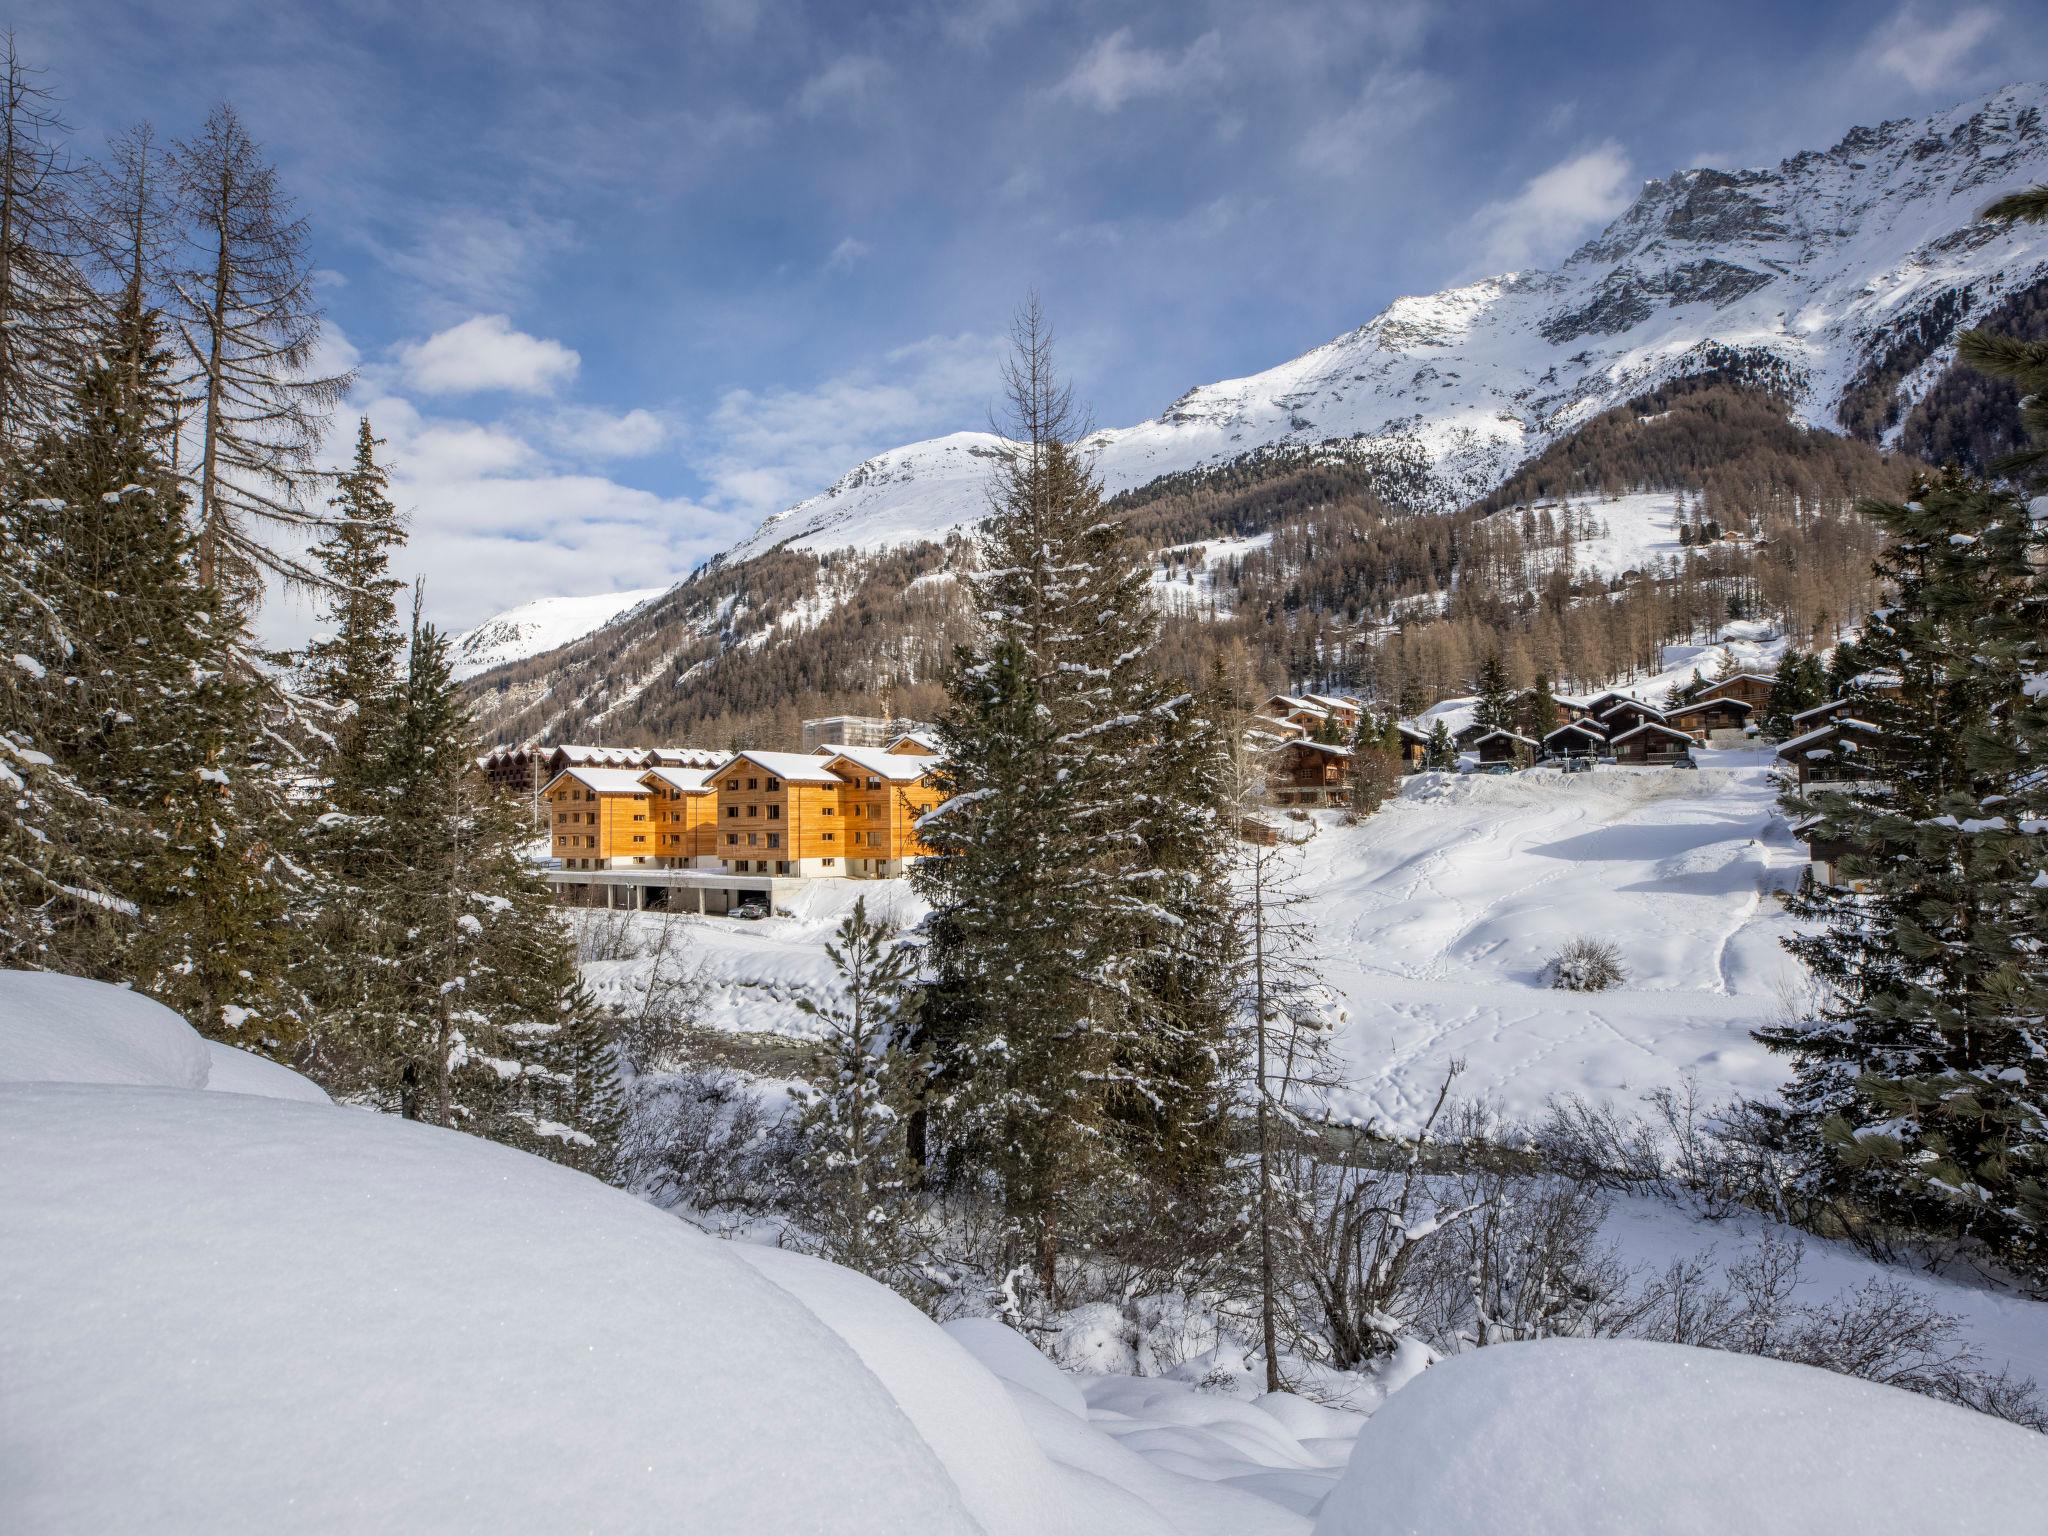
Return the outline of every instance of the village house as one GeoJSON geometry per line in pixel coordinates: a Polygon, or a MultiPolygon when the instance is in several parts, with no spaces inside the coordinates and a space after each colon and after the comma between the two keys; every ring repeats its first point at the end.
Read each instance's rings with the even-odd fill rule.
{"type": "Polygon", "coordinates": [[[1306,739],[1310,733],[1306,727],[1293,722],[1255,714],[1246,721],[1244,734],[1248,740],[1256,738],[1262,744],[1271,744],[1281,742],[1306,739]]]}
{"type": "Polygon", "coordinates": [[[1617,739],[1619,734],[1646,723],[1665,724],[1665,715],[1662,710],[1634,698],[1622,697],[1606,705],[1595,717],[1612,739],[1617,739]]]}
{"type": "Polygon", "coordinates": [[[1542,745],[1533,739],[1513,731],[1496,728],[1475,738],[1473,749],[1482,765],[1512,764],[1525,765],[1532,760],[1542,745]]]}
{"type": "Polygon", "coordinates": [[[1858,782],[1873,778],[1879,765],[1883,734],[1876,725],[1843,714],[1781,744],[1775,756],[1795,770],[1802,789],[1810,784],[1858,782]]]}
{"type": "Polygon", "coordinates": [[[1596,722],[1580,719],[1561,726],[1542,737],[1542,745],[1545,756],[1558,759],[1579,758],[1597,758],[1610,750],[1607,736],[1596,722]]]}
{"type": "Polygon", "coordinates": [[[1669,766],[1689,759],[1694,739],[1685,732],[1654,719],[1644,719],[1640,723],[1619,732],[1611,738],[1610,749],[1617,763],[1638,766],[1669,766]]]}
{"type": "Polygon", "coordinates": [[[1405,772],[1412,773],[1421,771],[1426,760],[1429,742],[1426,734],[1405,723],[1397,723],[1396,728],[1399,750],[1405,772]]]}
{"type": "Polygon", "coordinates": [[[552,854],[565,868],[582,870],[653,865],[658,853],[650,812],[653,795],[640,772],[630,768],[577,766],[565,769],[550,781],[542,793],[548,807],[552,854]]]}
{"type": "Polygon", "coordinates": [[[1306,696],[1306,702],[1322,709],[1342,727],[1348,737],[1355,732],[1363,716],[1364,708],[1359,700],[1345,696],[1311,694],[1306,696]]]}
{"type": "Polygon", "coordinates": [[[827,743],[810,754],[746,751],[732,756],[709,775],[717,799],[713,851],[733,873],[801,877],[881,877],[898,875],[925,850],[915,834],[915,820],[938,803],[938,793],[929,781],[935,755],[827,743]]]}
{"type": "Polygon", "coordinates": [[[1279,694],[1271,697],[1260,707],[1258,714],[1267,718],[1300,727],[1308,734],[1313,735],[1322,731],[1334,718],[1329,709],[1309,699],[1290,695],[1279,694]]]}
{"type": "Polygon", "coordinates": [[[1352,752],[1346,748],[1307,741],[1286,742],[1273,752],[1266,765],[1266,797],[1272,805],[1284,807],[1338,806],[1348,805],[1352,752]]]}
{"type": "Polygon", "coordinates": [[[1738,745],[1745,739],[1745,729],[1754,706],[1740,698],[1732,696],[1715,696],[1702,698],[1665,712],[1664,723],[1684,732],[1701,744],[1738,745]]]}
{"type": "Polygon", "coordinates": [[[1738,699],[1754,710],[1761,710],[1767,707],[1776,682],[1775,674],[1741,672],[1716,680],[1697,694],[1692,702],[1697,703],[1719,698],[1738,699]]]}

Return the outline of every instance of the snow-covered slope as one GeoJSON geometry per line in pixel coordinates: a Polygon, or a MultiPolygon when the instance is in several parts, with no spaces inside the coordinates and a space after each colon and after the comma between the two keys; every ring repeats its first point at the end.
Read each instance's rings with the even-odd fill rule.
{"type": "Polygon", "coordinates": [[[456,679],[466,679],[497,666],[539,655],[589,634],[666,591],[664,587],[581,596],[541,598],[509,609],[459,637],[454,643],[456,679]]]}
{"type": "MultiPolygon", "coordinates": [[[[1867,365],[1887,353],[1902,328],[1944,305],[1931,355],[1904,384],[1923,388],[1950,356],[1954,330],[2048,270],[2048,230],[1984,225],[1975,216],[1994,196],[2048,178],[2048,86],[2029,83],[1932,117],[1855,129],[1829,151],[1802,153],[1769,170],[1690,170],[1647,184],[1631,208],[1555,271],[1508,274],[1431,295],[1400,298],[1360,328],[1268,372],[1193,389],[1153,420],[1092,438],[1104,484],[1114,493],[1174,473],[1277,449],[1345,453],[1384,467],[1390,486],[1416,506],[1449,507],[1492,489],[1515,465],[1596,414],[1670,377],[1733,363],[1790,389],[1805,420],[1833,426],[1844,391],[1867,365]]],[[[736,561],[785,543],[802,549],[867,548],[943,536],[979,518],[998,439],[970,431],[890,450],[858,466],[824,492],[770,518],[726,557],[736,561]]]]}

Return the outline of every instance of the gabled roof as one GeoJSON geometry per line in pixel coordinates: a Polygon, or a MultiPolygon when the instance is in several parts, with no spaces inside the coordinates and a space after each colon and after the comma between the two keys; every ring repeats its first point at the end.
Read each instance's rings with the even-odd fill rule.
{"type": "Polygon", "coordinates": [[[1667,719],[1712,708],[1733,709],[1746,713],[1753,712],[1754,706],[1740,699],[1716,696],[1699,698],[1690,703],[1676,706],[1663,713],[1667,719]]]}
{"type": "Polygon", "coordinates": [[[934,733],[923,731],[910,731],[897,736],[885,744],[885,750],[895,752],[906,743],[914,744],[928,755],[940,755],[940,742],[934,733]]]}
{"type": "Polygon", "coordinates": [[[1810,719],[1816,719],[1845,710],[1850,707],[1848,700],[1837,698],[1790,715],[1790,720],[1796,723],[1810,719]]]}
{"type": "Polygon", "coordinates": [[[657,780],[671,788],[686,793],[709,793],[714,789],[709,768],[685,768],[657,766],[644,771],[641,776],[643,781],[657,780]]]}
{"type": "Polygon", "coordinates": [[[919,755],[892,753],[883,748],[839,746],[826,761],[827,766],[843,760],[852,764],[863,772],[896,782],[916,781],[941,763],[942,759],[937,753],[919,755]]]}
{"type": "Polygon", "coordinates": [[[796,783],[836,784],[840,780],[828,770],[827,760],[814,755],[788,752],[750,750],[730,755],[713,770],[711,776],[717,780],[741,762],[749,763],[771,776],[796,783]]]}
{"type": "Polygon", "coordinates": [[[1327,708],[1307,698],[1282,694],[1276,694],[1266,701],[1268,705],[1279,704],[1288,712],[1305,712],[1320,716],[1327,716],[1330,712],[1327,708]]]}
{"type": "Polygon", "coordinates": [[[1646,732],[1657,732],[1676,740],[1692,745],[1692,738],[1685,733],[1674,729],[1657,721],[1645,721],[1611,738],[1614,745],[1646,732]]]}
{"type": "Polygon", "coordinates": [[[1659,721],[1666,719],[1666,711],[1632,696],[1622,695],[1617,697],[1603,709],[1597,712],[1599,718],[1604,719],[1620,710],[1626,708],[1640,711],[1659,721]]]}
{"type": "Polygon", "coordinates": [[[552,748],[548,755],[561,757],[565,764],[605,767],[641,767],[649,759],[646,749],[592,746],[576,744],[566,744],[552,748]]]}
{"type": "Polygon", "coordinates": [[[548,793],[565,780],[574,781],[599,794],[619,794],[641,796],[651,794],[651,788],[642,782],[643,772],[630,768],[576,766],[567,767],[551,779],[543,792],[548,793]]]}
{"type": "Polygon", "coordinates": [[[1362,712],[1363,707],[1359,700],[1347,697],[1311,694],[1306,696],[1307,702],[1333,711],[1362,712]]]}
{"type": "Polygon", "coordinates": [[[1430,739],[1429,734],[1422,731],[1404,722],[1397,722],[1396,727],[1397,734],[1403,738],[1420,744],[1427,745],[1430,739]]]}
{"type": "Polygon", "coordinates": [[[1261,715],[1255,715],[1246,721],[1246,730],[1284,739],[1306,735],[1305,728],[1296,723],[1261,715]]]}
{"type": "Polygon", "coordinates": [[[1348,759],[1354,754],[1350,748],[1306,740],[1298,740],[1285,743],[1285,749],[1291,750],[1295,749],[1311,751],[1348,759]]]}
{"type": "Polygon", "coordinates": [[[1710,689],[1740,680],[1749,680],[1774,686],[1777,680],[1775,674],[1754,673],[1745,671],[1731,674],[1711,681],[1705,686],[1710,689]]]}
{"type": "Polygon", "coordinates": [[[685,747],[656,747],[646,753],[650,765],[689,768],[712,768],[728,757],[729,753],[720,749],[685,747]]]}
{"type": "Polygon", "coordinates": [[[1485,732],[1473,742],[1474,746],[1481,745],[1485,742],[1497,738],[1502,738],[1530,746],[1537,746],[1541,743],[1519,733],[1505,729],[1496,729],[1485,732]]]}
{"type": "Polygon", "coordinates": [[[1602,741],[1606,740],[1606,732],[1597,721],[1583,720],[1566,723],[1545,734],[1542,739],[1544,744],[1561,735],[1574,734],[1589,736],[1602,741]]]}
{"type": "Polygon", "coordinates": [[[1826,739],[1848,732],[1875,736],[1883,734],[1880,728],[1868,722],[1846,716],[1831,720],[1782,744],[1776,754],[1781,758],[1826,739]]]}

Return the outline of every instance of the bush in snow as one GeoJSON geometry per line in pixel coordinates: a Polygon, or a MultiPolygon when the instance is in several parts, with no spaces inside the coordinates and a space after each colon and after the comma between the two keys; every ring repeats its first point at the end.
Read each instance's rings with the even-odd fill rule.
{"type": "Polygon", "coordinates": [[[1627,980],[1627,973],[1616,946],[1601,940],[1581,936],[1568,941],[1548,963],[1545,971],[1551,988],[1585,992],[1607,990],[1627,980]]]}

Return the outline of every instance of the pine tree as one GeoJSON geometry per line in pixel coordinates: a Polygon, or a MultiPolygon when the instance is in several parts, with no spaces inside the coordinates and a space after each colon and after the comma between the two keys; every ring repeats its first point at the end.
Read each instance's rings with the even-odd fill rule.
{"type": "Polygon", "coordinates": [[[827,1002],[800,998],[798,1007],[822,1025],[821,1086],[793,1090],[801,1111],[798,1125],[806,1180],[805,1204],[827,1258],[874,1276],[898,1279],[916,1251],[915,1214],[904,1114],[913,1096],[919,1065],[909,1046],[918,1005],[915,951],[898,941],[893,923],[869,917],[864,896],[840,924],[825,950],[838,975],[837,997],[827,1002]]]}
{"type": "Polygon", "coordinates": [[[1881,731],[1880,778],[1846,791],[1820,784],[1791,808],[1821,817],[1816,836],[1848,846],[1847,871],[1864,889],[1805,884],[1791,909],[1820,928],[1786,942],[1824,985],[1827,1000],[1814,1019],[1759,1032],[1765,1043],[1794,1061],[1788,1131],[1815,1169],[1810,1191],[1869,1232],[1904,1230],[1973,1239],[2037,1282],[2048,1276],[2043,1217],[2048,1211],[2048,969],[2039,937],[2048,930],[2048,888],[2028,813],[2040,805],[2040,683],[2044,608],[2038,560],[2047,540],[2017,499],[1950,472],[1901,506],[1866,505],[1892,536],[1880,567],[1893,595],[1863,630],[1860,663],[1898,684],[1896,697],[1874,689],[1858,706],[1881,731]]]}
{"type": "Polygon", "coordinates": [[[1518,702],[1518,730],[1539,743],[1557,726],[1557,707],[1548,676],[1540,672],[1536,676],[1532,687],[1522,694],[1518,702]]]}
{"type": "Polygon", "coordinates": [[[90,328],[95,299],[73,260],[77,243],[70,171],[57,141],[64,130],[50,93],[39,86],[20,57],[11,31],[0,44],[0,448],[19,452],[40,432],[57,424],[82,365],[81,352],[90,328]]]}
{"type": "Polygon", "coordinates": [[[1454,741],[1443,719],[1439,717],[1433,721],[1425,747],[1424,768],[1429,771],[1454,771],[1457,766],[1457,755],[1454,741]]]}
{"type": "Polygon", "coordinates": [[[1499,650],[1488,652],[1472,690],[1478,695],[1474,721],[1485,730],[1514,730],[1515,714],[1513,695],[1499,650]]]}
{"type": "Polygon", "coordinates": [[[931,976],[924,1026],[937,1077],[912,1142],[922,1155],[929,1123],[954,1175],[992,1185],[1048,1299],[1055,1293],[1064,1245],[1087,1246],[1117,1197],[1141,1185],[1146,1161],[1178,1138],[1161,1135],[1151,1107],[1180,1093],[1157,1074],[1212,1022],[1193,1021],[1206,1005],[1173,991],[1189,970],[1170,933],[1209,874],[1195,858],[1174,867],[1153,861],[1189,808],[1178,793],[1146,791],[1184,769],[1193,716],[1160,686],[1149,665],[1158,623],[1145,598],[1147,570],[1102,510],[1100,488],[1076,448],[1071,396],[1053,375],[1050,335],[1035,301],[1019,314],[1007,384],[1016,424],[971,578],[979,638],[957,658],[940,733],[947,758],[936,777],[947,802],[922,827],[932,853],[913,874],[933,908],[926,933],[931,976]]]}
{"type": "Polygon", "coordinates": [[[615,1174],[621,1103],[616,1050],[576,971],[573,947],[543,879],[521,856],[526,836],[516,804],[490,791],[475,768],[475,741],[465,702],[453,680],[447,640],[419,617],[416,599],[405,678],[368,798],[375,808],[364,838],[387,858],[365,878],[364,903],[374,931],[362,939],[377,962],[353,1015],[359,1035],[340,1053],[362,1072],[350,1091],[405,1115],[516,1145],[607,1178],[615,1174]]]}
{"type": "MultiPolygon", "coordinates": [[[[2021,394],[2021,424],[2032,440],[2031,446],[2005,458],[1997,466],[2002,472],[2032,474],[2048,465],[2048,342],[2024,340],[1979,329],[1964,332],[1958,339],[1958,357],[1979,371],[2014,383],[2021,394]]],[[[1983,218],[1990,220],[2048,223],[2048,187],[2036,187],[2003,197],[1984,211],[1983,218]]]]}
{"type": "Polygon", "coordinates": [[[1772,687],[1760,723],[1763,735],[1778,740],[1787,739],[1793,732],[1793,717],[1824,702],[1825,673],[1817,656],[1789,646],[1779,660],[1772,687]]]}
{"type": "Polygon", "coordinates": [[[197,135],[179,144],[173,154],[178,196],[192,223],[190,263],[175,275],[176,323],[197,444],[188,479],[198,524],[200,578],[246,602],[263,572],[317,586],[320,573],[265,541],[264,533],[317,527],[322,518],[304,504],[327,411],[347,391],[350,375],[310,376],[321,324],[305,251],[307,230],[233,107],[216,106],[197,135]]]}
{"type": "Polygon", "coordinates": [[[1368,709],[1361,714],[1352,745],[1353,752],[1350,795],[1351,808],[1355,815],[1368,816],[1397,794],[1403,770],[1398,722],[1391,713],[1368,709]]]}

